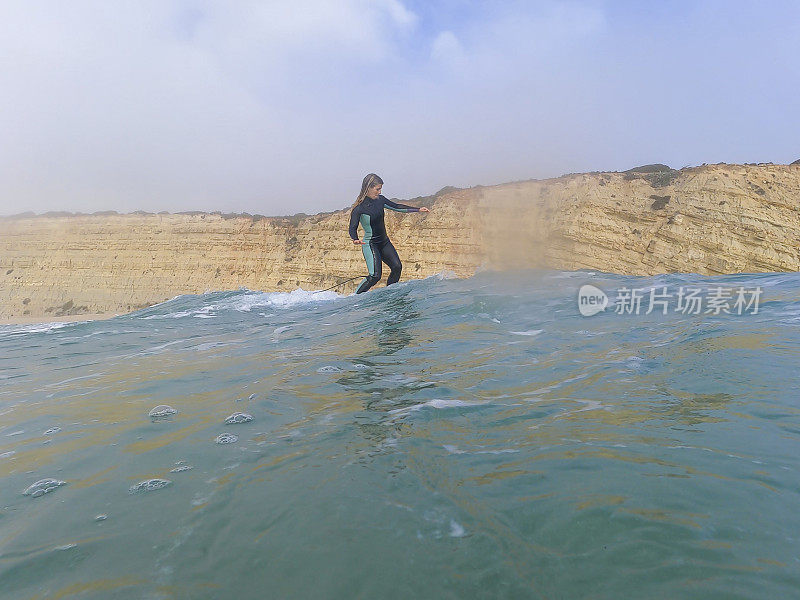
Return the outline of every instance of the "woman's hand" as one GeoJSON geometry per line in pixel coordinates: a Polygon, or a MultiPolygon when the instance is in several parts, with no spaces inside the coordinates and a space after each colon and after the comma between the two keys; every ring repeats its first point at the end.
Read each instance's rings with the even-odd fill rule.
{"type": "Polygon", "coordinates": [[[429,209],[426,207],[420,207],[419,212],[429,212],[429,209]]]}
{"type": "Polygon", "coordinates": [[[355,244],[363,245],[365,243],[359,239],[354,239],[353,242],[355,244]]]}

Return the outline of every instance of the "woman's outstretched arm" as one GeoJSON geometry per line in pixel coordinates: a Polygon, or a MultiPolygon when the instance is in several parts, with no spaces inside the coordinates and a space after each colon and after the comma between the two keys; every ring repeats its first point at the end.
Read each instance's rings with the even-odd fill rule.
{"type": "Polygon", "coordinates": [[[392,201],[381,195],[380,197],[383,201],[385,207],[391,210],[399,212],[417,212],[421,210],[420,208],[402,204],[396,203],[392,201]]]}

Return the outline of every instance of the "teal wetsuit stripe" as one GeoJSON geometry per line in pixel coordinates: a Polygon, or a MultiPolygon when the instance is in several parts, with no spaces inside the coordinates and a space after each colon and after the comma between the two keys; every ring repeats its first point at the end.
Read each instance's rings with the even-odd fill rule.
{"type": "Polygon", "coordinates": [[[362,251],[364,255],[365,259],[367,263],[369,275],[374,275],[375,271],[375,259],[373,251],[370,244],[369,243],[362,245],[362,251]]]}
{"type": "MultiPolygon", "coordinates": [[[[366,214],[362,214],[359,220],[365,232],[363,240],[362,251],[366,261],[369,275],[374,275],[375,269],[375,259],[370,242],[372,238],[372,228],[370,224],[370,217],[366,214]]],[[[362,283],[366,282],[368,278],[366,276],[362,283]]]]}
{"type": "Polygon", "coordinates": [[[370,222],[370,216],[366,214],[362,214],[359,219],[365,233],[363,240],[367,245],[369,243],[373,236],[372,228],[370,222]]]}

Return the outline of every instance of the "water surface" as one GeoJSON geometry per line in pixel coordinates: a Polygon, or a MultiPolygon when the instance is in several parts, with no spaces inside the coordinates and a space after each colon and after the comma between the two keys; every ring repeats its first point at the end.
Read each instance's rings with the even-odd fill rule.
{"type": "Polygon", "coordinates": [[[0,598],[734,598],[795,597],[800,586],[800,381],[800,274],[628,277],[591,272],[522,271],[460,279],[438,276],[346,297],[329,292],[262,293],[245,290],[180,297],[145,310],[104,321],[0,327],[0,598]],[[757,314],[618,314],[610,309],[588,318],[578,314],[577,289],[587,282],[609,292],[626,287],[759,286],[763,289],[757,314]],[[45,477],[65,483],[36,498],[22,492],[45,477]],[[177,413],[153,420],[148,412],[164,404],[177,413]],[[235,412],[250,414],[253,421],[225,424],[235,412]]]}

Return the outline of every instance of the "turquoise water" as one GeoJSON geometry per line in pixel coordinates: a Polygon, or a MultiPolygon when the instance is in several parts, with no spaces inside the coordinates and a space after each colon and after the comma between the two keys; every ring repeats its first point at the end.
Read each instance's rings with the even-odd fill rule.
{"type": "Polygon", "coordinates": [[[0,327],[0,598],[782,598],[797,597],[800,581],[800,274],[755,274],[707,278],[689,274],[638,278],[591,272],[524,271],[460,279],[437,276],[355,295],[239,291],[180,297],[145,310],[105,321],[0,327]],[[623,287],[758,286],[763,290],[756,314],[618,314],[611,309],[587,318],[578,313],[577,290],[587,282],[610,294],[623,287]],[[159,404],[178,411],[161,419],[147,416],[159,404]],[[253,420],[227,425],[225,419],[239,411],[253,420]],[[37,493],[28,486],[47,478],[56,480],[37,493]],[[225,432],[237,438],[231,444],[216,443],[225,432]]]}

